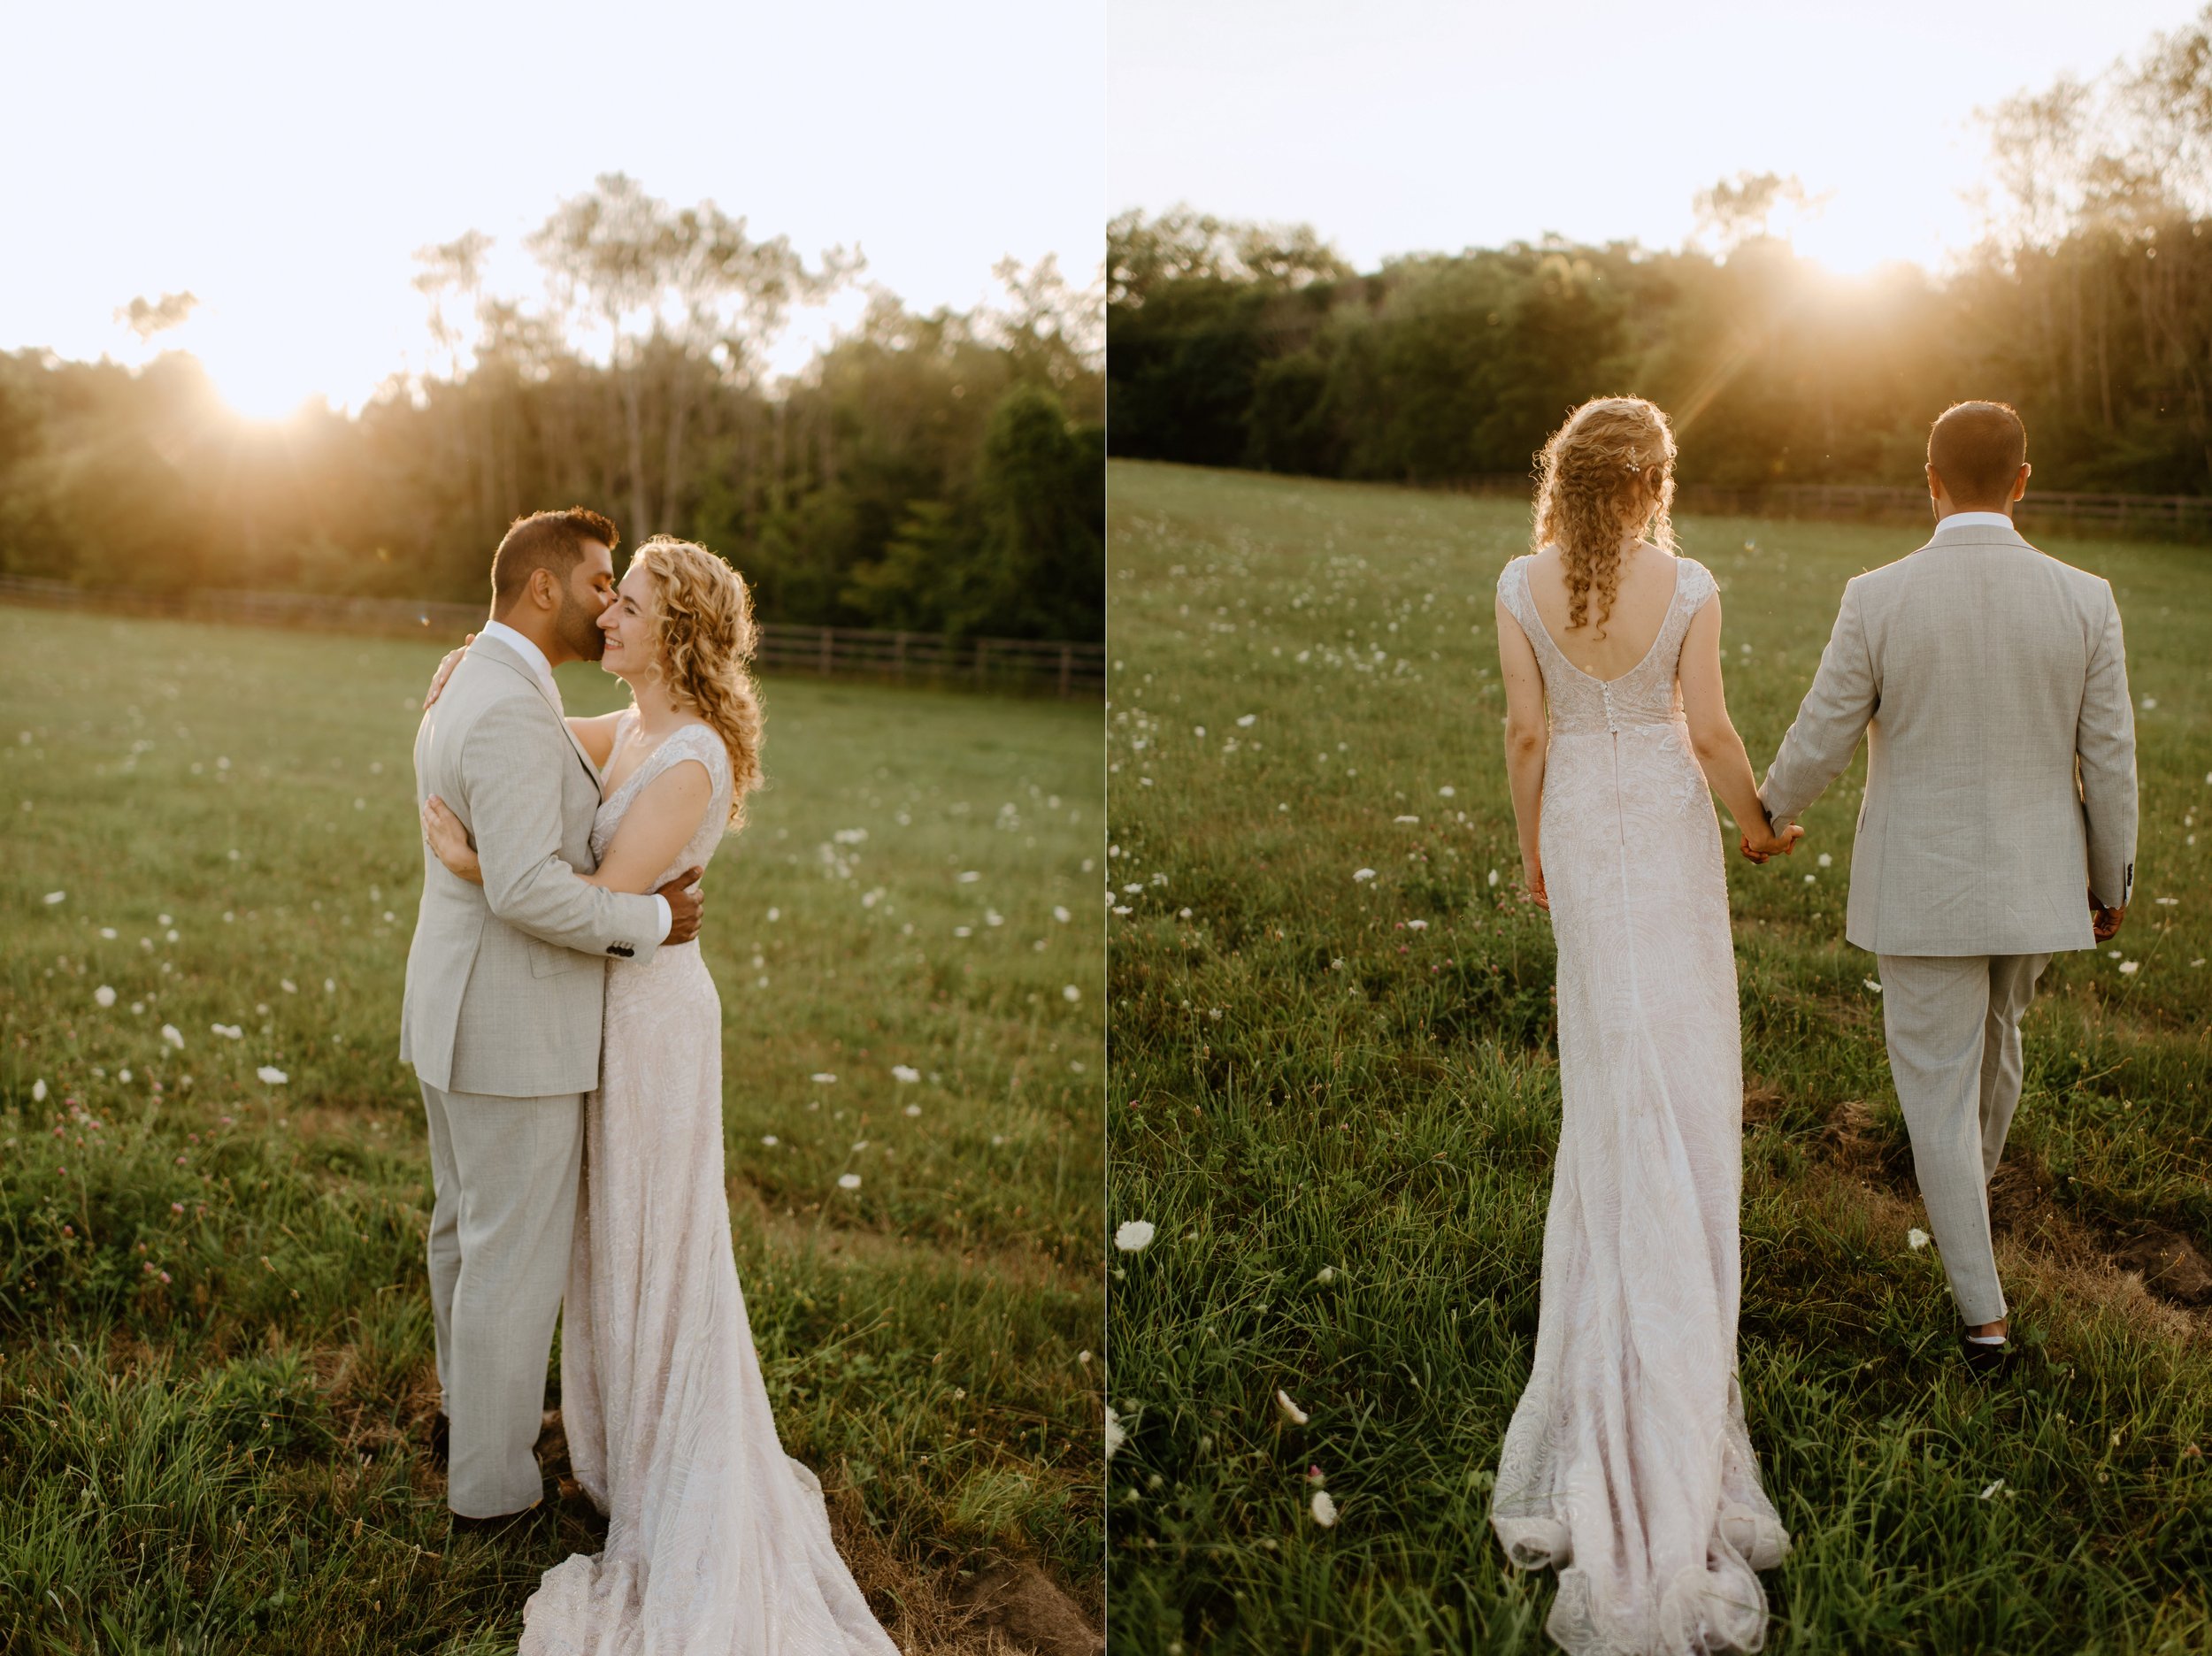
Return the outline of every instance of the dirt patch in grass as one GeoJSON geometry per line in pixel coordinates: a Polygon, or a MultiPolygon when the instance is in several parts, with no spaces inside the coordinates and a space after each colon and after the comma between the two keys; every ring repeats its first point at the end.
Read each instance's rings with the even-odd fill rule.
{"type": "MultiPolygon", "coordinates": [[[[2024,1150],[2008,1154],[1990,1184],[1991,1223],[2001,1272],[2007,1278],[2032,1283],[2055,1297],[2086,1300],[2120,1312],[2133,1322],[2181,1340],[2212,1339],[2212,1262],[2193,1239],[2162,1227],[2146,1227],[2127,1235],[2094,1224],[2057,1200],[2055,1182],[2039,1158],[2024,1150]]],[[[1884,1211],[1884,1221],[1903,1227],[1925,1222],[1908,1148],[1898,1145],[1867,1103],[1853,1099],[1831,1109],[1817,1141],[1816,1157],[1832,1177],[1848,1183],[1884,1211]]],[[[1755,1079],[1745,1092],[1744,1113],[1747,1129],[1774,1122],[1786,1111],[1789,1100],[1780,1090],[1755,1079]]]]}

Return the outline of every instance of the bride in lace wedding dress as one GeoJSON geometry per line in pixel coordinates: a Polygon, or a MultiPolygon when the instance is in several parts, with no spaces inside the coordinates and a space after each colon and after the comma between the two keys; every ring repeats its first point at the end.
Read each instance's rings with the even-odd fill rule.
{"type": "Polygon", "coordinates": [[[1492,1526],[1516,1566],[1559,1571],[1548,1632],[1567,1651],[1617,1656],[1759,1650],[1767,1606],[1755,1572],[1779,1563],[1789,1542],[1759,1480],[1736,1377],[1741,1085],[1738,1000],[1723,851],[1709,794],[1717,792],[1743,827],[1745,854],[1756,862],[1789,850],[1800,831],[1774,838],[1722,695],[1717,584],[1703,566],[1671,552],[1672,437],[1663,412],[1641,399],[1608,397],[1578,408],[1544,450],[1534,553],[1509,563],[1498,582],[1497,618],[1508,706],[1508,763],[1528,891],[1551,915],[1556,946],[1562,1124],[1543,1244],[1539,1323],[1532,1376],[1506,1433],[1496,1477],[1492,1526]]]}
{"type": "MultiPolygon", "coordinates": [[[[724,1178],[720,1006],[714,984],[694,941],[608,966],[601,1086],[587,1099],[585,1160],[562,1322],[562,1417],[575,1476],[610,1524],[602,1553],[573,1556],[547,1573],[525,1609],[521,1656],[897,1656],[833,1545],[818,1479],[781,1451],[735,1268],[724,1178]]],[[[759,709],[744,663],[753,641],[748,596],[736,574],[703,548],[657,537],[641,547],[600,625],[605,667],[631,685],[635,705],[612,716],[567,722],[603,775],[603,797],[591,834],[596,883],[645,892],[707,862],[758,778],[759,709]]],[[[477,878],[476,857],[457,817],[433,799],[424,818],[439,858],[463,878],[477,878]]]]}

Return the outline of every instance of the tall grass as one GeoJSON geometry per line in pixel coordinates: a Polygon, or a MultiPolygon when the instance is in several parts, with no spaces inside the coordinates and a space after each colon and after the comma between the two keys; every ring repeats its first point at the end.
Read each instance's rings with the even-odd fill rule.
{"type": "MultiPolygon", "coordinates": [[[[1110,1604],[1118,1652],[1540,1651],[1552,1577],[1510,1571],[1486,1524],[1501,1435],[1528,1372],[1558,1098],[1548,922],[1519,900],[1491,614],[1497,571],[1525,545],[1525,512],[1508,502],[1137,464],[1111,472],[1110,1221],[1148,1220],[1155,1239],[1112,1261],[1110,1400],[1126,1438],[1109,1466],[1110,1604]],[[1310,1511],[1317,1477],[1341,1516],[1324,1529],[1310,1511]]],[[[1747,1046],[1742,1375],[1754,1440],[1796,1551],[1768,1580],[1778,1652],[2176,1652],[2212,1646],[2212,1479],[2205,1473],[2212,1323],[2180,1276],[2151,1288],[2124,1267],[2139,1242],[2211,1247],[2211,1014],[2212,800],[2212,564],[2201,548],[2067,541],[2047,549],[2112,578],[2122,602],[2139,703],[2144,824],[2137,901],[2118,950],[2056,961],[2027,1022],[2028,1084],[1998,1187],[1999,1259],[2031,1360],[2014,1383],[1984,1385],[1961,1371],[1939,1261],[1907,1240],[1923,1218],[1883,1050],[1876,963],[1839,937],[1862,762],[1814,809],[1794,859],[1730,869],[1747,1046]]],[[[1846,578],[1912,550],[1913,534],[1876,528],[1690,518],[1682,537],[1722,581],[1730,705],[1762,770],[1809,679],[1846,578]]]]}
{"type": "MultiPolygon", "coordinates": [[[[448,1541],[442,1484],[420,1436],[437,1403],[422,1254],[430,1196],[420,1097],[396,1054],[398,999],[420,874],[409,751],[435,647],[26,612],[0,671],[8,849],[0,870],[0,1651],[394,1651],[511,1649],[537,1573],[593,1537],[557,1513],[505,1539],[448,1541]]],[[[818,684],[769,684],[768,788],[709,873],[703,944],[724,1003],[726,1148],[739,1266],[786,1448],[822,1471],[864,1579],[912,1649],[965,1640],[945,1614],[964,1570],[1033,1560],[1095,1608],[1099,1583],[1097,1219],[1102,988],[1094,889],[1101,817],[1096,709],[818,684]]],[[[561,674],[571,709],[614,706],[619,686],[591,667],[561,674]]]]}

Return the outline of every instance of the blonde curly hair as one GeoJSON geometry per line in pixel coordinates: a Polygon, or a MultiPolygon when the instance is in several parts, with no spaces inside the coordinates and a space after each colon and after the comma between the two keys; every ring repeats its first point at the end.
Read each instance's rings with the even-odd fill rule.
{"type": "Polygon", "coordinates": [[[1594,398],[1576,408],[1540,453],[1532,548],[1556,546],[1562,556],[1569,603],[1568,630],[1584,626],[1594,592],[1596,597],[1595,636],[1601,639],[1617,592],[1622,543],[1635,532],[1671,553],[1678,549],[1671,518],[1677,448],[1668,418],[1656,405],[1639,396],[1594,398]]]}
{"type": "Polygon", "coordinates": [[[673,702],[697,713],[724,740],[733,776],[730,823],[733,827],[744,824],[746,798],[763,780],[759,758],[764,716],[757,684],[747,665],[756,648],[757,636],[749,591],[741,577],[724,560],[697,544],[659,534],[643,542],[634,555],[633,566],[646,570],[656,599],[652,620],[656,654],[673,702]]]}

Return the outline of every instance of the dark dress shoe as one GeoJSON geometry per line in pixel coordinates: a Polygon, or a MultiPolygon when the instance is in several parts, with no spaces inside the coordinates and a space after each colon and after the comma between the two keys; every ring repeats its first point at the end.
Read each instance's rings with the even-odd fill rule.
{"type": "Polygon", "coordinates": [[[433,1461],[442,1468],[447,1466],[449,1460],[450,1422],[447,1414],[442,1411],[433,1418],[427,1434],[428,1453],[433,1461]]]}
{"type": "Polygon", "coordinates": [[[543,1508],[541,1503],[515,1513],[483,1518],[474,1518],[449,1513],[450,1533],[455,1537],[472,1536],[488,1538],[503,1535],[523,1526],[543,1508]]]}
{"type": "Polygon", "coordinates": [[[2009,1341],[1998,1345],[1978,1344],[1962,1330],[1959,1336],[1960,1349],[1969,1371],[1987,1378],[2002,1378],[2010,1375],[2016,1364],[2018,1353],[2009,1341]]]}

